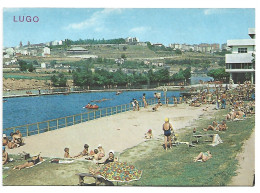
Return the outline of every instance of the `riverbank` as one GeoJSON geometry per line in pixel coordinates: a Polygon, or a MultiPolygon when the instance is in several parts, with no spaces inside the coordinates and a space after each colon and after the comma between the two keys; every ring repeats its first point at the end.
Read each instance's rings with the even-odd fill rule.
{"type": "Polygon", "coordinates": [[[204,106],[198,107],[191,107],[185,104],[181,104],[176,107],[169,105],[169,107],[163,106],[153,113],[150,105],[147,109],[142,108],[140,111],[122,113],[107,117],[103,117],[99,119],[52,131],[28,137],[25,138],[25,145],[21,147],[7,151],[12,154],[17,154],[23,152],[23,151],[31,153],[33,155],[41,152],[41,156],[52,157],[63,157],[65,147],[69,147],[71,155],[78,154],[82,149],[84,144],[89,144],[91,150],[97,147],[98,144],[102,144],[106,151],[112,149],[117,152],[123,152],[125,149],[130,148],[144,141],[144,134],[148,129],[152,129],[155,137],[158,138],[162,133],[162,126],[165,117],[169,117],[170,121],[176,130],[189,126],[202,115],[206,113],[209,114],[214,112],[214,105],[210,106],[209,111],[203,111],[204,106]]]}
{"type": "MultiPolygon", "coordinates": [[[[237,156],[241,150],[242,145],[248,143],[254,147],[254,143],[249,140],[245,143],[245,140],[249,138],[253,131],[254,125],[254,115],[253,115],[242,121],[227,122],[228,131],[217,132],[224,142],[214,147],[210,146],[209,138],[202,138],[198,144],[194,143],[195,147],[189,147],[185,144],[176,146],[166,152],[162,147],[163,141],[161,126],[163,122],[159,116],[157,121],[158,125],[158,129],[153,140],[143,140],[136,145],[126,149],[119,156],[121,162],[125,161],[133,164],[139,169],[143,170],[142,178],[138,181],[126,183],[119,183],[116,185],[141,186],[222,186],[230,185],[230,181],[232,177],[239,173],[239,167],[240,162],[237,161],[237,156]],[[200,152],[210,150],[213,156],[210,160],[204,163],[200,162],[193,162],[193,157],[197,156],[200,152]]],[[[16,161],[6,164],[11,168],[3,171],[3,185],[78,185],[78,178],[75,174],[89,171],[89,167],[96,167],[93,162],[76,160],[72,163],[68,164],[53,164],[49,162],[52,159],[45,157],[46,161],[39,165],[29,169],[24,169],[20,171],[10,170],[13,166],[24,163],[17,155],[11,155],[16,161]]],[[[197,132],[203,134],[211,134],[215,131],[202,132],[201,128],[205,127],[214,120],[220,122],[228,110],[212,110],[205,112],[200,108],[186,109],[192,113],[195,113],[201,109],[200,116],[191,122],[192,127],[180,127],[186,125],[180,123],[176,111],[182,113],[181,109],[185,107],[180,105],[179,107],[168,107],[172,112],[170,119],[174,126],[177,126],[175,131],[178,135],[178,141],[192,141],[197,139],[191,138],[193,127],[197,127],[197,132]]],[[[86,178],[84,183],[95,183],[93,178],[86,178]]],[[[113,144],[121,145],[119,137],[113,136],[117,139],[113,144]]],[[[247,163],[246,168],[254,169],[253,163],[247,163]]],[[[137,118],[133,116],[139,112],[130,112],[123,115],[132,114],[132,118],[137,118]]],[[[134,137],[129,134],[129,138],[124,138],[126,143],[134,137]]],[[[160,110],[161,113],[168,109],[165,107],[160,110]]],[[[55,142],[52,142],[53,146],[53,150],[56,149],[55,142]]],[[[132,134],[135,132],[133,128],[129,127],[132,134]]],[[[184,122],[187,122],[187,117],[184,115],[184,122]]],[[[155,121],[151,118],[150,123],[154,124],[155,121]]],[[[139,129],[143,129],[139,126],[134,126],[139,129]]],[[[97,133],[99,129],[93,128],[97,133]]],[[[41,144],[44,148],[48,145],[41,144]]],[[[140,136],[135,136],[136,140],[140,136]]],[[[78,143],[76,139],[73,143],[78,143]]],[[[108,135],[105,139],[110,138],[108,135]]],[[[47,138],[45,142],[49,142],[47,138]]],[[[93,134],[89,133],[90,137],[93,134]]],[[[245,169],[243,165],[240,166],[245,169]]]]}
{"type": "MultiPolygon", "coordinates": [[[[196,89],[207,88],[207,87],[211,88],[215,88],[215,84],[195,84],[197,85],[181,86],[161,86],[154,88],[134,89],[113,89],[89,90],[73,91],[69,91],[59,92],[51,90],[48,90],[48,88],[42,89],[40,95],[38,89],[33,90],[29,90],[31,92],[30,94],[26,93],[28,90],[20,90],[4,91],[3,94],[3,98],[7,99],[8,98],[25,97],[29,97],[49,95],[58,95],[62,94],[67,95],[73,93],[82,93],[101,92],[116,92],[120,91],[124,92],[131,91],[166,91],[164,90],[171,91],[176,91],[189,92],[191,88],[196,89]]],[[[222,87],[225,88],[227,84],[222,84],[222,87]]],[[[235,84],[231,86],[234,88],[238,85],[235,84]]],[[[66,89],[67,91],[67,88],[63,88],[66,89]]]]}

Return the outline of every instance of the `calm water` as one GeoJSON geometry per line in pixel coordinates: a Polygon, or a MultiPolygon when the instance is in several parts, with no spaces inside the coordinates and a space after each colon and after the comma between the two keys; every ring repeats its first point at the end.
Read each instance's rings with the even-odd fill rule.
{"type": "MultiPolygon", "coordinates": [[[[146,98],[148,99],[153,98],[154,91],[127,91],[129,92],[124,92],[120,95],[116,95],[115,92],[101,92],[85,93],[65,95],[56,95],[33,97],[28,97],[8,98],[7,102],[3,103],[3,128],[8,128],[16,126],[39,122],[77,114],[89,111],[83,107],[89,102],[93,100],[99,100],[104,98],[113,99],[113,100],[104,101],[96,104],[101,108],[116,106],[117,105],[130,103],[130,101],[134,98],[141,100],[143,93],[146,93],[146,98]]],[[[179,97],[180,93],[179,91],[167,91],[167,97],[171,97],[174,96],[179,97]]],[[[161,94],[163,97],[163,93],[161,90],[161,94]]],[[[172,98],[169,100],[172,101],[172,98]]]]}

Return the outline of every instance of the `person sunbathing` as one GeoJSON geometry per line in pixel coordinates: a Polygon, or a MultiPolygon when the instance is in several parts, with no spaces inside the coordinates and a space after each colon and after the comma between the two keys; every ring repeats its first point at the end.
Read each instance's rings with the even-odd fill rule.
{"type": "Polygon", "coordinates": [[[150,128],[146,134],[145,132],[145,139],[152,139],[153,137],[152,130],[150,128]]]}
{"type": "Polygon", "coordinates": [[[3,140],[2,138],[3,143],[2,141],[4,147],[5,146],[8,144],[8,138],[5,133],[4,135],[3,133],[3,140]]]}
{"type": "Polygon", "coordinates": [[[22,141],[22,140],[20,136],[20,134],[15,133],[11,132],[10,135],[12,139],[12,142],[16,144],[18,148],[20,145],[21,147],[22,141]]]}
{"type": "Polygon", "coordinates": [[[10,149],[16,148],[17,146],[18,145],[13,142],[12,141],[10,138],[8,141],[7,147],[10,149]]]}
{"type": "Polygon", "coordinates": [[[218,124],[219,131],[223,131],[227,130],[228,126],[227,128],[226,122],[224,119],[221,124],[218,124]]]}
{"type": "Polygon", "coordinates": [[[2,165],[3,165],[9,162],[9,158],[8,153],[4,150],[6,149],[4,145],[2,148],[2,165]]]}
{"type": "Polygon", "coordinates": [[[212,155],[210,151],[206,151],[208,152],[200,152],[198,156],[194,158],[194,162],[196,162],[200,160],[203,162],[205,162],[211,158],[212,158],[212,155]]]}
{"type": "Polygon", "coordinates": [[[115,151],[111,150],[109,152],[109,156],[104,162],[100,162],[96,164],[105,164],[116,161],[118,160],[115,158],[114,157],[114,152],[115,151]]]}
{"type": "Polygon", "coordinates": [[[43,161],[43,159],[44,158],[40,157],[40,153],[39,155],[32,157],[32,160],[30,160],[25,163],[14,167],[13,169],[19,169],[20,170],[27,167],[30,167],[37,164],[38,163],[43,161]]]}
{"type": "Polygon", "coordinates": [[[101,144],[99,144],[98,147],[98,159],[102,159],[105,155],[105,152],[101,144]]]}
{"type": "Polygon", "coordinates": [[[212,125],[209,125],[208,128],[205,128],[202,130],[207,131],[211,130],[214,131],[218,131],[219,130],[218,126],[219,124],[215,121],[213,121],[212,125]]]}
{"type": "Polygon", "coordinates": [[[65,148],[64,150],[65,154],[64,153],[64,158],[72,158],[69,153],[69,148],[65,148]]]}
{"type": "Polygon", "coordinates": [[[89,146],[90,145],[86,144],[85,143],[83,151],[78,154],[79,155],[74,156],[74,158],[79,158],[84,156],[88,156],[89,155],[88,150],[89,146]]]}

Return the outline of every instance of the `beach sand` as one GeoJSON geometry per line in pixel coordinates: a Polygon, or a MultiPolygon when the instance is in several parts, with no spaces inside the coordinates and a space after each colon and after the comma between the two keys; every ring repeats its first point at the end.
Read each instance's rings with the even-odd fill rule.
{"type": "Polygon", "coordinates": [[[15,149],[7,149],[7,152],[11,154],[16,154],[24,151],[33,155],[37,155],[40,151],[42,156],[47,157],[53,157],[62,158],[64,154],[64,148],[66,147],[70,148],[70,155],[73,156],[82,151],[84,144],[89,144],[89,150],[93,150],[101,143],[106,152],[113,150],[116,152],[122,152],[126,149],[137,145],[145,140],[144,135],[148,129],[152,129],[155,140],[157,138],[163,142],[163,136],[162,125],[164,122],[165,117],[169,117],[170,121],[172,124],[176,133],[181,132],[181,128],[190,126],[193,128],[194,121],[198,119],[201,114],[211,115],[215,112],[213,109],[216,105],[210,105],[208,111],[204,111],[202,110],[206,105],[199,107],[191,107],[186,104],[181,104],[176,107],[169,105],[169,107],[164,106],[160,107],[158,111],[154,112],[151,111],[152,106],[148,106],[146,109],[142,108],[138,111],[132,111],[101,118],[52,131],[36,135],[30,136],[25,138],[25,145],[15,149]]]}

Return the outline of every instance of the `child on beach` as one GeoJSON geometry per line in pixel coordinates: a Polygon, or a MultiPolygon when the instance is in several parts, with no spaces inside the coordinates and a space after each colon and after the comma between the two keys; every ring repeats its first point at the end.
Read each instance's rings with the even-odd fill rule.
{"type": "Polygon", "coordinates": [[[79,158],[84,156],[88,156],[89,155],[88,150],[89,146],[90,145],[86,144],[85,143],[83,151],[81,152],[76,156],[73,157],[75,158],[79,158]]]}
{"type": "Polygon", "coordinates": [[[105,152],[101,144],[99,144],[98,147],[98,159],[102,159],[105,155],[105,152]]]}
{"type": "Polygon", "coordinates": [[[146,134],[145,132],[145,139],[152,139],[153,137],[152,130],[150,128],[146,134]]]}
{"type": "Polygon", "coordinates": [[[65,154],[64,153],[64,158],[72,158],[69,153],[69,148],[65,148],[64,150],[65,154]]]}

